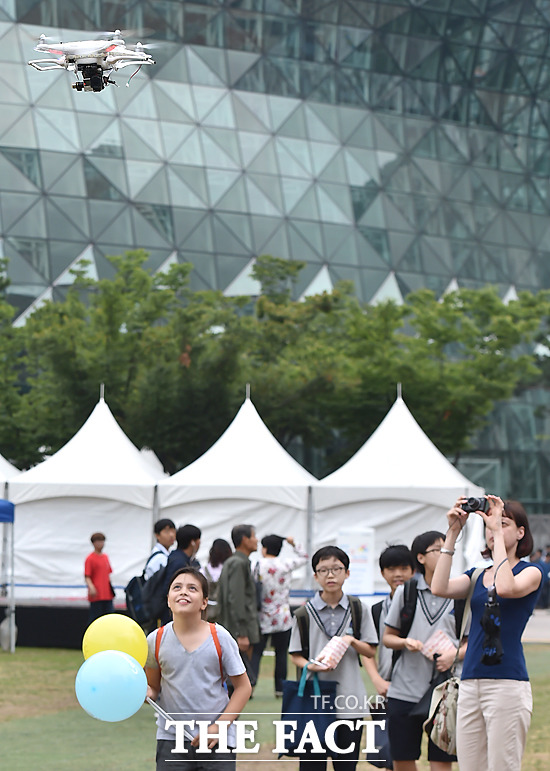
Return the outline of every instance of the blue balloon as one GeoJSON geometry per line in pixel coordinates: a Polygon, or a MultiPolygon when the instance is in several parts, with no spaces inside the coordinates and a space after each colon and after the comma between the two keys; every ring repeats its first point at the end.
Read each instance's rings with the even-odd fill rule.
{"type": "Polygon", "coordinates": [[[124,720],[135,714],[144,702],[147,689],[147,682],[144,670],[132,656],[120,651],[108,650],[95,653],[83,663],[76,676],[75,687],[77,699],[85,711],[96,719],[108,722],[116,722],[124,720]]]}

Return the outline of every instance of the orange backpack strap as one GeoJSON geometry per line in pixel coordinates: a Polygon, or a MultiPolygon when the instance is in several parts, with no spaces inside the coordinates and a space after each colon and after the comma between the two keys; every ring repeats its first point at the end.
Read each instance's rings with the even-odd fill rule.
{"type": "Polygon", "coordinates": [[[218,655],[220,671],[222,682],[224,681],[224,678],[222,662],[222,653],[220,644],[216,628],[214,623],[209,622],[210,630],[216,650],[218,655]]]}
{"type": "Polygon", "coordinates": [[[157,631],[155,642],[155,658],[160,671],[161,667],[159,660],[159,651],[162,638],[165,628],[165,626],[161,626],[157,631]]]}

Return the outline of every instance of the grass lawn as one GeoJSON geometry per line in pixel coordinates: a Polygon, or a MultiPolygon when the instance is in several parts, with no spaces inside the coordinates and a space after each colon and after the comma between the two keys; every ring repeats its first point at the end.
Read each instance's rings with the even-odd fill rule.
{"type": "MultiPolygon", "coordinates": [[[[83,660],[80,651],[20,648],[13,655],[0,651],[0,740],[2,768],[10,771],[154,771],[155,738],[154,711],[145,704],[134,717],[119,723],[104,723],[89,717],[78,705],[74,692],[75,675],[83,660]]],[[[550,735],[546,719],[550,712],[550,645],[525,645],[527,661],[533,688],[535,705],[522,771],[547,771],[550,767],[550,735]]],[[[258,719],[259,727],[255,738],[262,743],[260,755],[239,756],[238,771],[251,771],[258,766],[263,771],[274,771],[276,762],[285,771],[295,771],[298,762],[292,760],[281,766],[271,752],[273,733],[272,720],[280,716],[280,700],[274,699],[272,674],[273,658],[268,656],[263,659],[261,676],[252,701],[246,707],[249,719],[258,719]]],[[[428,769],[428,763],[419,763],[419,769],[428,769]]],[[[374,768],[364,762],[359,768],[374,768]]]]}

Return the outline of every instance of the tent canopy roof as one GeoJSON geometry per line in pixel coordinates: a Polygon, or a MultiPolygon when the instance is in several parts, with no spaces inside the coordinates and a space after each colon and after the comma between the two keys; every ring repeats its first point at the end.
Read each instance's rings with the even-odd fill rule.
{"type": "MultiPolygon", "coordinates": [[[[231,424],[213,446],[198,459],[168,479],[158,482],[160,506],[175,503],[176,491],[191,488],[207,489],[210,498],[229,497],[267,496],[271,500],[285,494],[276,492],[284,488],[300,488],[305,489],[318,481],[287,453],[266,427],[251,401],[247,398],[231,424]]],[[[189,496],[195,495],[188,489],[189,496]]]]}
{"type": "Polygon", "coordinates": [[[398,397],[383,421],[363,446],[340,468],[322,480],[317,487],[321,496],[316,496],[319,501],[325,488],[348,488],[354,497],[375,493],[375,497],[390,497],[414,499],[424,498],[431,495],[430,491],[443,491],[447,505],[451,505],[453,494],[482,495],[482,489],[473,484],[457,470],[433,444],[411,414],[402,398],[398,397]]]}
{"type": "Polygon", "coordinates": [[[11,478],[20,474],[20,470],[7,461],[1,454],[0,457],[0,485],[6,481],[11,478]]]}
{"type": "Polygon", "coordinates": [[[111,498],[141,505],[151,505],[154,487],[161,474],[155,472],[150,463],[131,442],[119,426],[104,400],[100,399],[88,419],[76,434],[54,455],[27,471],[22,473],[10,482],[10,496],[15,503],[31,500],[72,495],[80,497],[88,496],[92,497],[111,498]],[[149,503],[144,504],[144,492],[149,503]]]}

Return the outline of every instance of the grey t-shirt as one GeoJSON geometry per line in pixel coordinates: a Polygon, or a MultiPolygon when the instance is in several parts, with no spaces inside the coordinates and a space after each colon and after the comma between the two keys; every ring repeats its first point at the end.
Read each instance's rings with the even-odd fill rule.
{"type": "MultiPolygon", "coordinates": [[[[412,625],[407,636],[425,643],[436,630],[443,630],[454,644],[458,645],[455,626],[454,604],[453,600],[438,597],[432,594],[423,575],[417,575],[418,597],[412,625]]],[[[419,652],[403,649],[393,671],[387,697],[415,703],[419,701],[428,688],[434,671],[434,662],[419,652]]],[[[400,630],[400,613],[404,603],[404,590],[402,585],[396,590],[384,624],[400,630]]]]}
{"type": "MultiPolygon", "coordinates": [[[[161,688],[157,703],[175,720],[204,720],[215,721],[225,708],[229,700],[227,692],[224,688],[221,677],[218,654],[211,634],[198,648],[191,652],[187,651],[180,642],[173,629],[173,621],[166,625],[160,645],[159,660],[161,671],[161,688]]],[[[243,674],[245,669],[236,643],[226,629],[216,624],[216,629],[222,653],[222,664],[225,676],[234,676],[243,674]]],[[[158,668],[155,656],[155,643],[158,630],[155,630],[147,636],[148,648],[147,668],[158,668]]],[[[157,739],[175,739],[175,727],[165,728],[165,720],[158,715],[157,720],[157,739]]],[[[228,732],[228,746],[235,746],[235,725],[231,725],[228,732]]],[[[199,729],[191,730],[186,729],[195,736],[199,729]]]]}
{"type": "MultiPolygon", "coordinates": [[[[369,713],[366,691],[360,669],[357,652],[350,646],[335,669],[327,672],[317,672],[319,679],[337,681],[337,692],[336,713],[338,717],[362,716],[369,713]]],[[[351,626],[351,617],[348,597],[344,594],[336,607],[332,608],[325,603],[317,591],[311,602],[321,622],[323,629],[319,625],[314,615],[309,610],[309,644],[310,658],[315,658],[334,634],[353,634],[351,626]]],[[[370,609],[363,604],[360,640],[376,646],[378,640],[370,609]]],[[[294,617],[289,647],[289,653],[301,653],[302,648],[299,630],[294,617]]]]}

